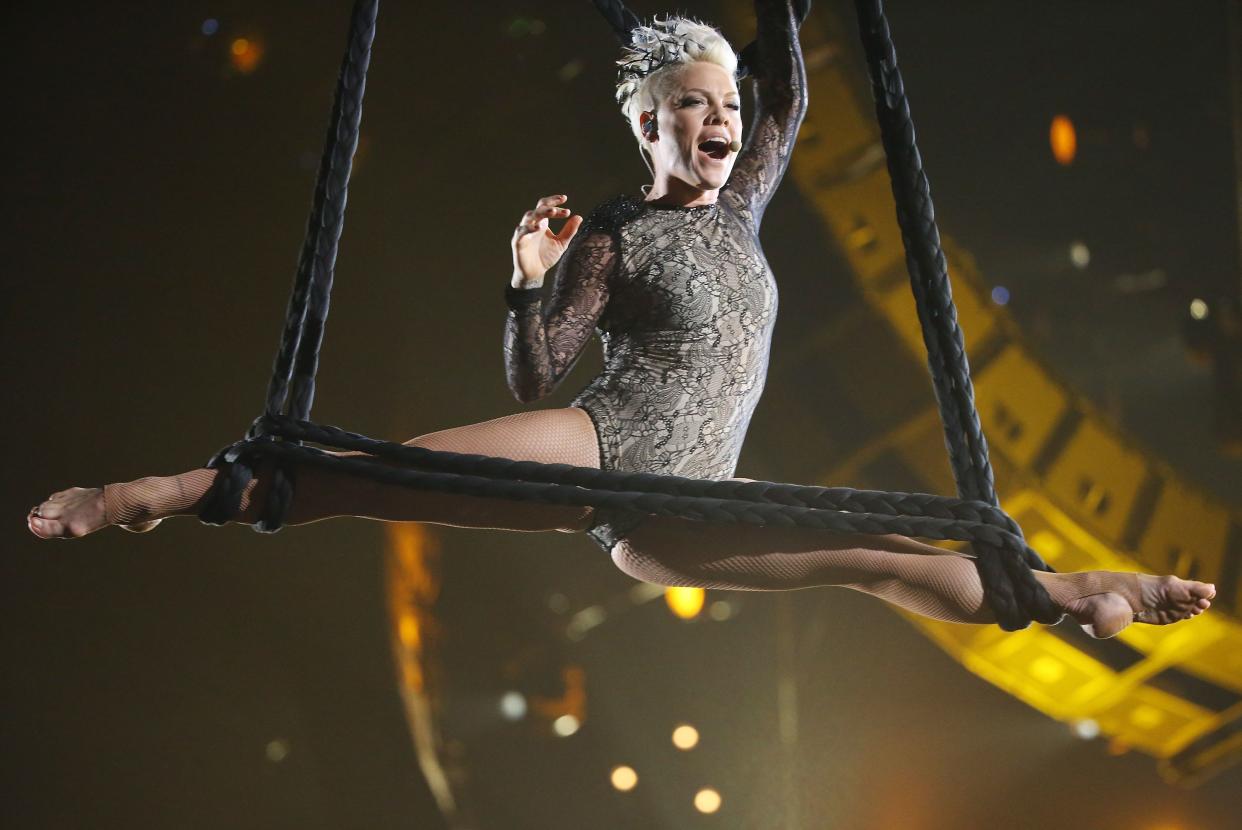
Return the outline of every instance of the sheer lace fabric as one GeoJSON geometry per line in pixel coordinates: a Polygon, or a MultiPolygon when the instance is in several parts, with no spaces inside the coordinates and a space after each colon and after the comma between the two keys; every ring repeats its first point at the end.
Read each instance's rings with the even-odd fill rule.
{"type": "MultiPolygon", "coordinates": [[[[510,386],[519,400],[534,401],[550,393],[573,366],[593,332],[603,342],[604,368],[572,402],[590,415],[599,435],[601,468],[718,479],[733,475],[750,420],[763,390],[777,305],[776,285],[757,238],[763,212],[785,170],[806,105],[805,75],[789,0],[757,0],[759,61],[755,71],[755,113],[751,132],[715,204],[687,208],[653,205],[639,196],[619,196],[593,211],[560,261],[550,297],[545,304],[537,290],[511,293],[505,336],[506,365],[510,386]]],[[[601,523],[591,534],[608,548],[635,520],[601,513],[601,523]]]]}

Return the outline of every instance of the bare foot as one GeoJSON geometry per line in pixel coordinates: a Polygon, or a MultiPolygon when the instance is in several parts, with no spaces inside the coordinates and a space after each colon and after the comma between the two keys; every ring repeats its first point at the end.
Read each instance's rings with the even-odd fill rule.
{"type": "Polygon", "coordinates": [[[1087,574],[1066,574],[1065,577],[1085,577],[1104,591],[1063,601],[1064,609],[1094,638],[1107,638],[1115,636],[1132,622],[1162,625],[1190,619],[1206,611],[1215,595],[1215,585],[1168,576],[1099,572],[1087,574]]]}
{"type": "MultiPolygon", "coordinates": [[[[79,538],[107,526],[106,511],[103,489],[74,487],[54,494],[29,512],[27,520],[29,529],[40,538],[79,538]]],[[[124,529],[137,533],[149,532],[161,522],[160,518],[147,521],[119,525],[124,529]]]]}
{"type": "Polygon", "coordinates": [[[79,538],[100,529],[106,525],[103,489],[75,487],[52,494],[46,501],[31,510],[27,517],[28,527],[34,534],[44,539],[61,538],[79,538]]]}

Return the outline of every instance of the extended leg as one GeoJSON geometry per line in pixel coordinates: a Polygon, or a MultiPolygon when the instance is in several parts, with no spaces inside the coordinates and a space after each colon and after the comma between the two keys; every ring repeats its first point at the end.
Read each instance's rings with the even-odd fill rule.
{"type": "MultiPolygon", "coordinates": [[[[374,483],[351,475],[304,467],[298,469],[295,496],[287,523],[298,524],[344,515],[391,520],[420,521],[467,527],[499,528],[522,531],[583,530],[590,524],[591,508],[528,503],[431,492],[374,483]]],[[[145,478],[100,488],[76,488],[58,493],[39,506],[28,521],[35,534],[47,537],[81,536],[107,525],[143,523],[176,515],[194,515],[216,474],[214,470],[198,469],[177,476],[145,478]]],[[[590,418],[581,409],[569,408],[525,413],[421,436],[406,443],[431,449],[598,468],[598,443],[590,418]]],[[[268,481],[262,467],[244,495],[239,522],[254,522],[268,481]]]]}
{"type": "MultiPolygon", "coordinates": [[[[996,621],[985,602],[982,586],[971,558],[896,535],[876,536],[790,528],[714,525],[671,519],[652,519],[614,547],[612,556],[617,566],[634,577],[659,584],[742,590],[785,590],[834,585],[862,591],[924,616],[958,623],[991,623],[996,621]]],[[[1097,636],[1112,636],[1131,622],[1169,623],[1201,613],[1215,594],[1214,585],[1168,577],[1095,571],[1063,574],[1036,573],[1054,601],[1097,636]]]]}

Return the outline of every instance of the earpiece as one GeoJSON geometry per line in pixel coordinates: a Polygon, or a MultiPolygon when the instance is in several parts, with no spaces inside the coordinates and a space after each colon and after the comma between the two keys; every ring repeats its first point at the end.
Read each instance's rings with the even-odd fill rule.
{"type": "Polygon", "coordinates": [[[650,140],[656,136],[657,130],[657,123],[655,114],[651,113],[651,118],[642,125],[643,136],[650,140]]]}

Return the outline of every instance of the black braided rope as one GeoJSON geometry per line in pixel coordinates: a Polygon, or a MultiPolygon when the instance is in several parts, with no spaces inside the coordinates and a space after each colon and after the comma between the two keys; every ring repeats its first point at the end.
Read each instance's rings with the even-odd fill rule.
{"type": "MultiPolygon", "coordinates": [[[[357,146],[366,78],[375,31],[379,0],[357,0],[352,11],[346,51],[340,68],[324,150],[319,167],[310,216],[266,401],[265,412],[275,415],[286,409],[297,418],[308,418],[314,396],[318,358],[329,308],[339,241],[342,233],[353,156],[357,146]]],[[[253,476],[248,454],[224,452],[213,457],[206,465],[220,471],[199,515],[204,522],[221,525],[238,512],[243,490],[253,476]]],[[[293,495],[293,473],[279,466],[275,470],[257,529],[268,533],[279,529],[293,495]]]]}
{"type": "MultiPolygon", "coordinates": [[[[315,448],[284,442],[256,442],[246,446],[255,457],[270,457],[357,475],[373,481],[465,495],[554,504],[622,509],[650,515],[683,518],[706,522],[798,527],[869,534],[895,533],[932,539],[970,541],[985,539],[995,546],[1021,555],[1026,545],[1020,536],[985,523],[932,516],[914,516],[840,511],[795,505],[637,491],[598,489],[550,481],[511,480],[482,476],[426,471],[386,464],[369,457],[331,455],[315,448]]],[[[545,474],[555,479],[555,470],[545,474]]],[[[559,465],[534,465],[547,468],[559,465]]]]}
{"type": "MultiPolygon", "coordinates": [[[[998,505],[987,445],[978,417],[962,332],[957,320],[945,257],[941,246],[928,183],[917,146],[909,106],[881,0],[856,0],[855,4],[874,95],[911,281],[928,354],[928,362],[944,426],[945,439],[959,495],[967,499],[998,505]]],[[[979,546],[976,561],[988,600],[1002,628],[1014,631],[1028,626],[1032,618],[1053,623],[1061,615],[1027,566],[979,546]]]]}
{"type": "MultiPolygon", "coordinates": [[[[308,422],[319,352],[330,299],[333,265],[343,220],[350,161],[356,141],[377,1],[357,1],[307,234],[266,409],[242,440],[220,451],[208,464],[221,471],[200,515],[205,522],[222,523],[237,513],[241,495],[260,459],[271,459],[277,472],[303,465],[335,469],[384,483],[476,496],[608,508],[715,522],[804,527],[872,534],[891,533],[975,542],[984,588],[1003,627],[1013,630],[1030,624],[1025,608],[1036,608],[1036,618],[1054,623],[1061,615],[1038,604],[1047,598],[1029,570],[1048,568],[1026,544],[1016,523],[997,506],[989,465],[981,477],[965,468],[961,498],[792,485],[767,482],[707,481],[438,452],[383,441],[308,422]],[[303,441],[367,452],[370,457],[343,457],[302,445],[303,441]],[[293,403],[284,406],[291,382],[293,403]],[[969,497],[976,490],[987,498],[969,497]]],[[[978,438],[950,439],[951,450],[975,463],[981,446],[983,465],[988,464],[958,331],[927,333],[928,319],[956,321],[925,179],[921,169],[892,48],[880,38],[877,54],[889,56],[877,83],[877,102],[894,90],[898,119],[881,118],[886,145],[902,146],[888,132],[910,139],[905,157],[914,173],[904,176],[890,159],[895,188],[914,181],[913,209],[897,195],[916,297],[932,311],[921,314],[934,373],[950,359],[958,361],[947,384],[937,379],[937,396],[949,401],[966,400],[978,438]],[[943,287],[925,277],[939,261],[943,287]]],[[[290,478],[278,472],[256,528],[268,532],[279,529],[293,494],[290,478]]],[[[602,11],[607,5],[621,25],[636,19],[621,4],[595,0],[602,11]]],[[[942,404],[947,426],[961,424],[963,417],[942,404]]],[[[810,3],[800,3],[801,19],[810,3]]]]}
{"type": "MultiPolygon", "coordinates": [[[[1013,537],[1020,543],[1005,543],[1006,548],[1019,551],[1033,567],[1043,563],[1025,543],[1017,524],[999,508],[989,504],[938,495],[807,486],[761,481],[703,480],[657,474],[610,471],[559,464],[547,464],[475,455],[443,452],[378,440],[337,428],[289,418],[264,416],[257,420],[253,432],[367,453],[374,457],[434,472],[525,482],[559,484],[587,489],[743,502],[845,512],[945,520],[977,531],[964,540],[995,539],[994,530],[1013,537]]],[[[608,506],[640,510],[639,506],[613,500],[608,506]]],[[[254,451],[264,453],[263,444],[254,451]]]]}

